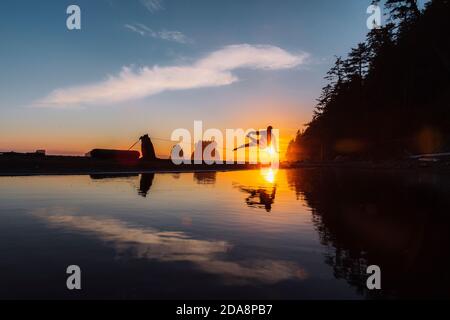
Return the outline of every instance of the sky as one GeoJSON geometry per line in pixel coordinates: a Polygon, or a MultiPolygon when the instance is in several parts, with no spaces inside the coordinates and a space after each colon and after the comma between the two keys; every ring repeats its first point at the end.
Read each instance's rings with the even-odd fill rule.
{"type": "Polygon", "coordinates": [[[173,143],[159,139],[170,139],[171,132],[179,127],[193,131],[194,120],[202,120],[204,128],[233,129],[264,128],[270,125],[280,130],[281,149],[310,120],[316,101],[325,82],[323,78],[333,62],[335,55],[346,55],[353,46],[364,40],[366,33],[367,8],[371,0],[189,0],[50,0],[46,1],[1,0],[0,8],[0,151],[32,151],[43,148],[50,154],[83,154],[94,148],[114,148],[127,149],[145,132],[158,139],[153,141],[158,155],[166,158],[173,143]],[[66,8],[74,3],[81,8],[81,30],[68,30],[66,8]]]}

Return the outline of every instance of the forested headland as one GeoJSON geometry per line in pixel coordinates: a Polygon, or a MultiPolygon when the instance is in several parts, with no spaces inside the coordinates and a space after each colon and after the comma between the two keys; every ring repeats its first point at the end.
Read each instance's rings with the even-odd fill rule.
{"type": "Polygon", "coordinates": [[[334,64],[326,75],[327,84],[323,89],[311,120],[289,144],[286,157],[290,161],[329,161],[338,159],[367,160],[399,159],[415,154],[450,152],[450,0],[432,0],[426,3],[425,8],[420,9],[415,0],[386,0],[385,7],[388,17],[384,25],[368,32],[366,40],[350,50],[348,57],[336,57],[334,64]]]}

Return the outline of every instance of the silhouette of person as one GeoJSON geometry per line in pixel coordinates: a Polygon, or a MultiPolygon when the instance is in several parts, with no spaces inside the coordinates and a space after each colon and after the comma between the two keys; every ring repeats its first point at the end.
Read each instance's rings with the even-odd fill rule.
{"type": "Polygon", "coordinates": [[[156,160],[156,156],[153,144],[148,134],[146,134],[141,137],[140,136],[141,143],[142,160],[149,161],[156,160]]]}
{"type": "Polygon", "coordinates": [[[276,145],[275,137],[272,134],[273,127],[269,126],[266,130],[258,131],[254,131],[250,132],[247,134],[247,138],[249,138],[250,142],[234,149],[232,150],[235,151],[242,148],[253,147],[258,147],[262,149],[268,148],[269,147],[273,147],[275,151],[276,145]]]}
{"type": "Polygon", "coordinates": [[[139,192],[138,192],[142,197],[146,197],[153,183],[154,178],[155,174],[153,173],[143,173],[142,175],[141,173],[139,192]]]}

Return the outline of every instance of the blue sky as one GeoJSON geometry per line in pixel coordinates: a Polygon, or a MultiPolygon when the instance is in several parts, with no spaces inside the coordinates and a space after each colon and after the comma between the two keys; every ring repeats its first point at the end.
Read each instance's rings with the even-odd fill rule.
{"type": "MultiPolygon", "coordinates": [[[[0,150],[31,150],[43,148],[55,153],[82,153],[93,147],[123,147],[130,144],[141,134],[147,132],[156,137],[168,138],[172,130],[181,127],[191,128],[194,120],[203,120],[206,127],[229,128],[263,127],[270,123],[280,128],[282,135],[289,137],[308,120],[324,82],[323,77],[330,66],[334,55],[343,55],[365,37],[368,1],[362,0],[277,0],[220,1],[216,0],[99,0],[45,1],[1,0],[0,5],[0,35],[2,40],[0,59],[0,150]],[[66,28],[66,9],[71,3],[81,7],[82,30],[70,31],[66,28]],[[103,90],[109,94],[107,99],[97,93],[103,90]],[[181,71],[173,73],[175,67],[182,67],[181,71]],[[166,82],[174,77],[176,84],[166,82]],[[186,75],[185,83],[178,83],[186,75]]],[[[164,155],[170,146],[157,142],[157,153],[164,155]]]]}

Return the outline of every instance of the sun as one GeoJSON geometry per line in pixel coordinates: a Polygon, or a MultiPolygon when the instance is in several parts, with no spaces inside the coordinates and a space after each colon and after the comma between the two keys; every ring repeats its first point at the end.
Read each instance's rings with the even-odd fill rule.
{"type": "Polygon", "coordinates": [[[276,152],[274,148],[272,147],[274,146],[269,146],[271,147],[267,147],[265,150],[265,152],[271,156],[272,157],[274,157],[276,154],[276,152]]]}

